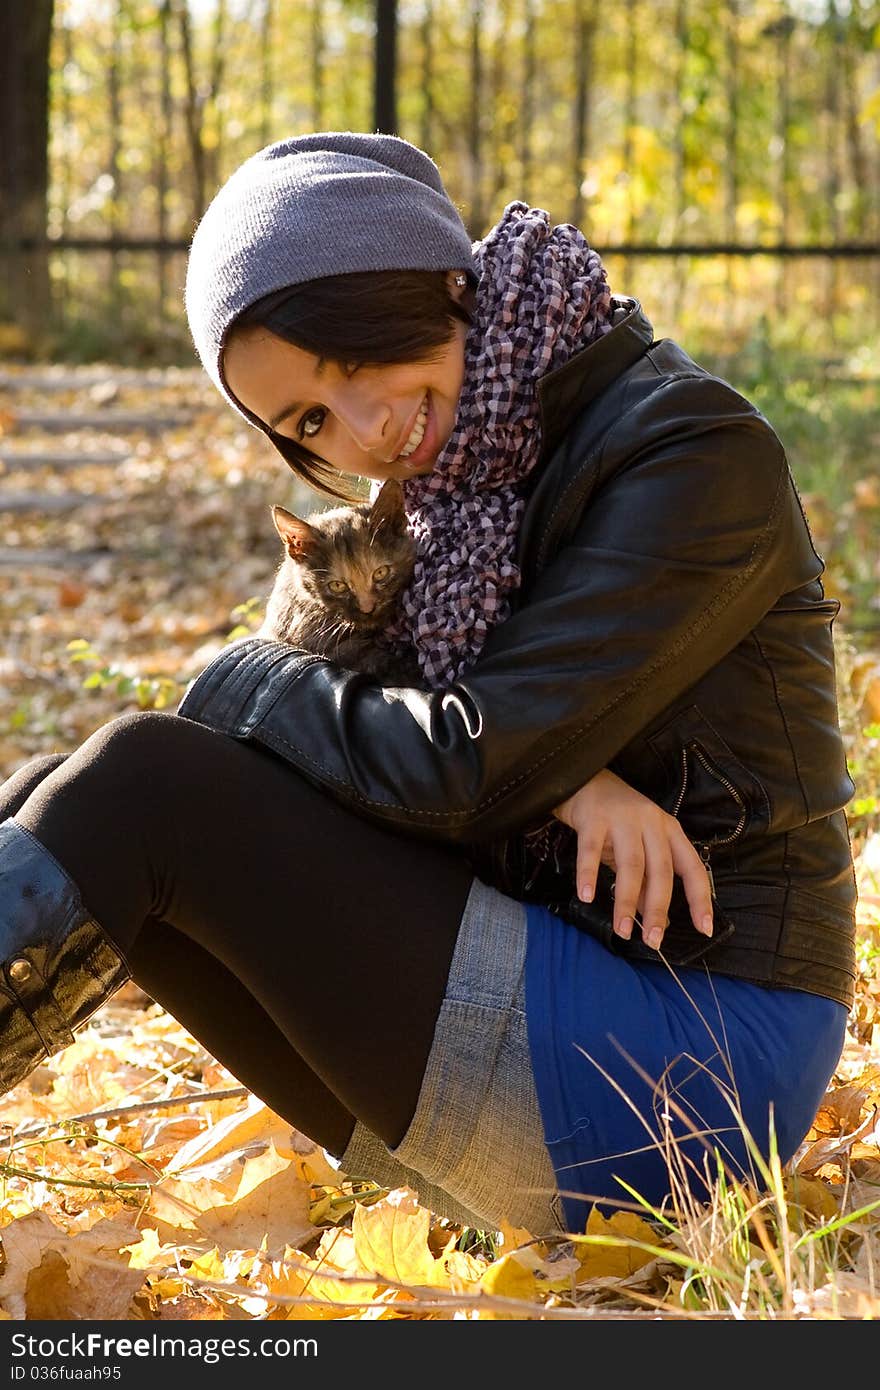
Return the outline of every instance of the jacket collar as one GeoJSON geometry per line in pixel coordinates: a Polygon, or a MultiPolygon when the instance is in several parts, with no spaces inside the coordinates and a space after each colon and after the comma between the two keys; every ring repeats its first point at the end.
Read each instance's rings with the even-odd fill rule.
{"type": "Polygon", "coordinates": [[[537,390],[542,437],[542,458],[551,458],[577,415],[617,377],[642,356],[654,340],[653,329],[638,301],[632,298],[614,296],[611,330],[539,380],[537,390]]]}

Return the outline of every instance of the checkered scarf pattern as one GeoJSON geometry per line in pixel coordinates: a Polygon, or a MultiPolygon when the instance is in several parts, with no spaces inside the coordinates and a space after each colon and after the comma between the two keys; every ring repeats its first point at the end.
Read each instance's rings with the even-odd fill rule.
{"type": "Polygon", "coordinates": [[[438,689],[453,681],[477,658],[492,627],[508,616],[521,576],[514,559],[519,525],[525,508],[526,483],[539,458],[542,444],[536,387],[540,379],[611,328],[611,295],[601,260],[574,226],[565,223],[551,228],[547,212],[517,200],[509,204],[495,227],[475,249],[474,264],[479,274],[474,321],[465,340],[465,374],[453,432],[431,473],[405,482],[404,494],[409,526],[419,548],[412,582],[403,596],[401,616],[388,636],[395,647],[415,649],[427,685],[438,689]]]}

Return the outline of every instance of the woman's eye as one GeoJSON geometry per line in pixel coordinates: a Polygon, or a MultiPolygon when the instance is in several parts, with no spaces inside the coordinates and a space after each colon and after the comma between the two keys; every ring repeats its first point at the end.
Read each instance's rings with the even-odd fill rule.
{"type": "Polygon", "coordinates": [[[328,581],[328,588],[331,593],[339,595],[347,592],[349,587],[345,581],[338,579],[328,581]]]}
{"type": "Polygon", "coordinates": [[[377,583],[383,583],[388,579],[391,573],[391,566],[386,564],[378,567],[373,571],[372,580],[377,583]]]}
{"type": "Polygon", "coordinates": [[[325,416],[325,411],[319,408],[309,412],[303,416],[299,424],[298,433],[300,438],[312,438],[319,432],[325,416]],[[319,417],[315,428],[309,429],[309,421],[315,421],[315,417],[319,417]]]}

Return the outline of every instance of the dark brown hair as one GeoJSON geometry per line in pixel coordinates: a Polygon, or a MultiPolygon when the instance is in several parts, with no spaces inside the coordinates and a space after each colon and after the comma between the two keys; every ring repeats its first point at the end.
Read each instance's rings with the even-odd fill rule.
{"type": "MultiPolygon", "coordinates": [[[[245,328],[262,327],[295,346],[347,369],[355,365],[406,364],[438,358],[451,339],[456,318],[470,325],[473,317],[449,292],[446,271],[397,271],[361,272],[317,279],[277,291],[254,302],[233,321],[226,336],[245,328]]],[[[352,487],[340,483],[338,470],[298,441],[278,434],[246,410],[246,414],[261,427],[293,472],[316,490],[347,501],[356,499],[352,487]]]]}

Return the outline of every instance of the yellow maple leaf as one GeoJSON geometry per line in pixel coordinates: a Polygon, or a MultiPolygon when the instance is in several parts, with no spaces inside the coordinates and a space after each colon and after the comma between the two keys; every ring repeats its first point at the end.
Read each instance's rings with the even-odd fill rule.
{"type": "Polygon", "coordinates": [[[529,1230],[512,1226],[506,1219],[502,1219],[499,1229],[500,1235],[500,1242],[506,1254],[519,1247],[527,1245],[534,1239],[529,1230]]]}
{"type": "Polygon", "coordinates": [[[169,1276],[150,1283],[150,1291],[161,1301],[169,1302],[184,1294],[187,1287],[185,1279],[181,1276],[169,1276]]]}
{"type": "Polygon", "coordinates": [[[264,1291],[270,1300],[275,1300],[299,1296],[303,1291],[307,1277],[304,1267],[304,1258],[298,1251],[286,1246],[284,1252],[276,1258],[269,1259],[262,1255],[256,1257],[253,1264],[251,1284],[255,1290],[264,1291]]]}
{"type": "Polygon", "coordinates": [[[323,1192],[320,1196],[310,1202],[309,1209],[309,1218],[313,1225],[321,1225],[332,1220],[333,1206],[332,1208],[333,1196],[330,1192],[323,1192]]]}
{"type": "Polygon", "coordinates": [[[129,1252],[129,1266],[134,1269],[148,1270],[160,1268],[169,1262],[170,1254],[174,1247],[161,1244],[156,1228],[145,1228],[141,1234],[141,1239],[137,1242],[124,1247],[124,1252],[129,1252]]]}
{"type": "MultiPolygon", "coordinates": [[[[514,1251],[496,1260],[483,1274],[479,1283],[480,1291],[501,1297],[520,1300],[526,1303],[538,1303],[540,1295],[538,1280],[530,1261],[523,1261],[521,1251],[514,1251]]],[[[498,1311],[488,1308],[479,1312],[481,1320],[515,1320],[518,1316],[514,1311],[498,1311]]],[[[524,1310],[521,1317],[530,1317],[530,1313],[524,1310]]]]}
{"type": "Polygon", "coordinates": [[[262,1145],[264,1149],[272,1142],[281,1156],[289,1160],[295,1155],[291,1143],[295,1133],[290,1124],[282,1119],[254,1096],[250,1096],[246,1105],[230,1114],[182,1146],[175,1156],[175,1169],[188,1169],[210,1163],[233,1152],[239,1152],[251,1145],[262,1145]]]}
{"type": "Polygon", "coordinates": [[[0,1301],[12,1317],[45,1320],[74,1319],[124,1319],[133,1295],[144,1282],[143,1271],[129,1267],[125,1251],[135,1232],[132,1218],[101,1219],[88,1230],[70,1233],[41,1212],[32,1212],[3,1228],[2,1241],[6,1262],[0,1282],[0,1301]]]}
{"type": "Polygon", "coordinates": [[[400,1188],[369,1206],[358,1205],[353,1213],[352,1230],[356,1254],[362,1270],[403,1285],[429,1286],[444,1285],[449,1281],[443,1261],[435,1258],[429,1247],[430,1213],[419,1205],[410,1189],[400,1188]]]}
{"type": "MultiPolygon", "coordinates": [[[[345,1315],[346,1308],[338,1306],[353,1302],[371,1302],[388,1292],[375,1277],[364,1277],[365,1272],[360,1262],[351,1230],[327,1230],[319,1243],[314,1260],[297,1254],[305,1275],[302,1294],[316,1299],[315,1309],[304,1314],[309,1317],[336,1317],[345,1315]]],[[[296,1315],[292,1309],[290,1316],[296,1315]]]]}
{"type": "Polygon", "coordinates": [[[298,1167],[280,1156],[272,1143],[256,1138],[241,1148],[222,1152],[196,1166],[178,1172],[152,1189],[149,1211],[161,1235],[172,1238],[181,1230],[192,1231],[228,1250],[256,1250],[264,1243],[273,1250],[313,1239],[315,1230],[309,1219],[310,1188],[299,1176],[298,1167]]]}
{"type": "Polygon", "coordinates": [[[580,1268],[577,1283],[597,1278],[626,1278],[656,1257],[653,1252],[639,1248],[640,1244],[657,1247],[657,1236],[650,1226],[634,1213],[615,1212],[607,1219],[594,1207],[590,1212],[584,1236],[573,1237],[580,1268]]]}
{"type": "Polygon", "coordinates": [[[198,1256],[191,1264],[187,1273],[195,1279],[217,1282],[224,1282],[227,1278],[223,1260],[220,1258],[218,1246],[198,1256]]]}
{"type": "Polygon", "coordinates": [[[451,1292],[476,1292],[486,1268],[486,1264],[466,1252],[451,1250],[442,1257],[446,1268],[451,1292]]]}
{"type": "Polygon", "coordinates": [[[805,1176],[795,1172],[787,1176],[784,1181],[786,1196],[790,1202],[800,1207],[809,1214],[820,1221],[832,1220],[840,1214],[840,1205],[831,1188],[824,1182],[819,1179],[805,1176]]]}

